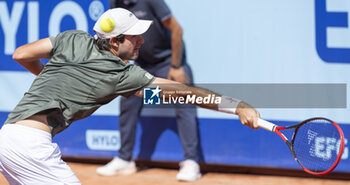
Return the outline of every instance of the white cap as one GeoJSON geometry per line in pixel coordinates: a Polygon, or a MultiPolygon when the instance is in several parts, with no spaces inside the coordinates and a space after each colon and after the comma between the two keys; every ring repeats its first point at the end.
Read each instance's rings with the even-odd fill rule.
{"type": "Polygon", "coordinates": [[[102,39],[105,39],[120,35],[120,34],[129,35],[140,35],[147,31],[150,26],[153,22],[150,20],[140,20],[131,12],[125,9],[121,8],[115,8],[107,11],[102,14],[95,24],[93,29],[98,37],[102,39]]]}

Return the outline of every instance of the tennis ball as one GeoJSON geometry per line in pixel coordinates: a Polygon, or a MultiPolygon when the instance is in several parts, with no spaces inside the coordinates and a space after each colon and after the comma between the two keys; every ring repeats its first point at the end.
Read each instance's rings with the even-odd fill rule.
{"type": "Polygon", "coordinates": [[[114,21],[110,18],[105,18],[101,20],[100,23],[100,27],[102,30],[103,31],[107,33],[108,33],[114,30],[115,26],[115,25],[114,21]]]}

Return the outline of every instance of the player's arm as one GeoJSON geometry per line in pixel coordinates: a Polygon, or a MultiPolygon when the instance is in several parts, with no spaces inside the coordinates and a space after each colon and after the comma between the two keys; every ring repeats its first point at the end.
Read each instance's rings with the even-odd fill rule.
{"type": "MultiPolygon", "coordinates": [[[[194,100],[194,104],[203,108],[234,114],[237,114],[242,124],[250,127],[256,129],[258,128],[257,120],[260,116],[259,112],[255,109],[246,103],[242,101],[229,97],[225,97],[213,92],[206,89],[195,87],[188,86],[177,82],[166,79],[161,78],[157,78],[147,87],[155,87],[159,86],[162,90],[161,93],[165,91],[186,91],[191,92],[191,95],[195,95],[197,97],[207,97],[209,95],[217,97],[221,97],[221,103],[219,104],[211,103],[213,104],[198,104],[194,100]]],[[[172,97],[179,96],[186,98],[187,94],[176,93],[171,95],[172,97]]],[[[136,95],[142,97],[142,91],[139,91],[136,95]]],[[[166,95],[165,98],[169,98],[166,95]]]]}
{"type": "Polygon", "coordinates": [[[185,84],[189,82],[188,78],[184,71],[183,67],[181,65],[182,57],[183,45],[182,40],[183,34],[183,30],[181,26],[177,21],[174,16],[170,16],[169,18],[163,21],[162,22],[162,23],[166,28],[170,30],[171,34],[171,43],[172,55],[171,66],[172,66],[169,72],[168,79],[171,79],[185,84]]]}
{"type": "Polygon", "coordinates": [[[162,23],[165,27],[171,31],[171,38],[172,56],[172,62],[171,60],[172,65],[176,66],[180,66],[181,65],[182,47],[183,47],[182,42],[183,29],[182,28],[175,18],[174,16],[170,16],[169,18],[163,21],[162,22],[162,23]]]}
{"type": "Polygon", "coordinates": [[[51,48],[52,50],[52,44],[49,38],[45,38],[22,46],[16,49],[14,53],[12,58],[20,64],[29,71],[36,75],[37,75],[41,72],[44,67],[44,64],[42,63],[40,59],[42,58],[49,59],[51,58],[50,53],[51,48]]]}

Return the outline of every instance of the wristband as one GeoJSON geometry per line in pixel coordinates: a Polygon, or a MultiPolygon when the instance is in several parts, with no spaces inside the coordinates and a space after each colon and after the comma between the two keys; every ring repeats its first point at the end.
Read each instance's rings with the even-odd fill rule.
{"type": "Polygon", "coordinates": [[[221,99],[221,101],[219,105],[218,106],[218,110],[221,112],[236,114],[236,110],[238,106],[241,101],[241,100],[233,98],[226,96],[222,96],[221,99]]]}

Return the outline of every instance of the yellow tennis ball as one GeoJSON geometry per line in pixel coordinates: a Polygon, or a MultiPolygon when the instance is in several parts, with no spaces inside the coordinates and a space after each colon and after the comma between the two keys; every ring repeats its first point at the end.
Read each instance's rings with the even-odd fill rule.
{"type": "Polygon", "coordinates": [[[110,18],[105,18],[101,20],[100,23],[100,27],[102,30],[103,31],[107,33],[108,33],[114,30],[115,26],[115,25],[114,21],[110,18]]]}

